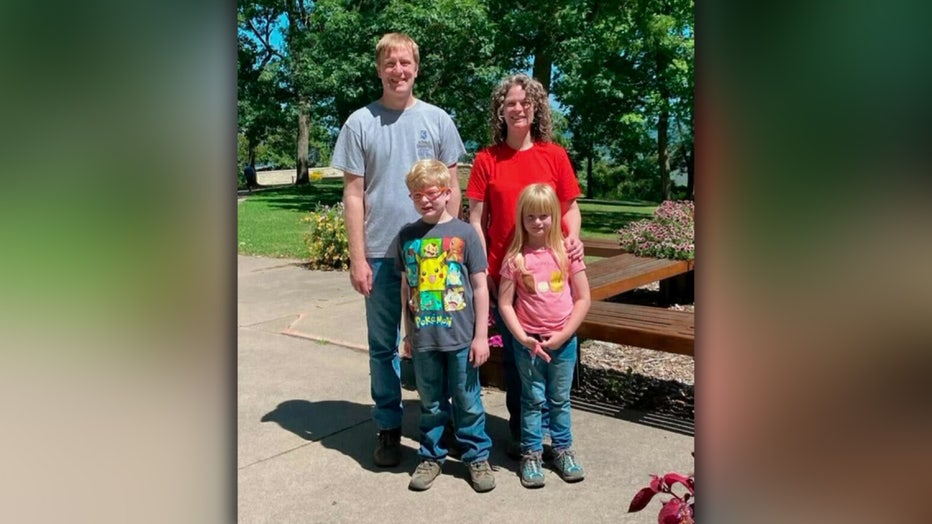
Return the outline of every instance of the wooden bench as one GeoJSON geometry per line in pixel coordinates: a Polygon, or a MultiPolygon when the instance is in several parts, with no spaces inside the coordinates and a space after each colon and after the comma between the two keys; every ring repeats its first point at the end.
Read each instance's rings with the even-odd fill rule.
{"type": "Polygon", "coordinates": [[[590,286],[590,292],[593,302],[605,299],[650,283],[688,272],[694,270],[694,261],[670,260],[645,257],[639,257],[629,253],[622,254],[598,260],[587,265],[587,275],[590,286]]]}
{"type": "Polygon", "coordinates": [[[598,257],[610,257],[622,254],[624,251],[620,245],[617,238],[611,238],[607,239],[599,238],[581,238],[584,248],[584,255],[598,257]]]}
{"type": "Polygon", "coordinates": [[[664,308],[599,301],[593,301],[586,317],[577,332],[578,337],[599,340],[687,355],[694,356],[694,312],[669,310],[664,308]]]}

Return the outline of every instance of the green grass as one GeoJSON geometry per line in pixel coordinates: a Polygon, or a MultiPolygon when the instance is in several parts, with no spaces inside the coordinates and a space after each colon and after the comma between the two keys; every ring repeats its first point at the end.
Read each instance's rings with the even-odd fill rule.
{"type": "Polygon", "coordinates": [[[581,237],[615,238],[619,229],[629,222],[644,219],[650,218],[657,207],[656,203],[642,202],[617,202],[601,200],[590,200],[580,199],[578,202],[582,217],[581,237]]]}
{"type": "MultiPolygon", "coordinates": [[[[301,218],[321,205],[334,205],[342,199],[342,179],[324,179],[305,186],[286,186],[252,192],[246,200],[238,205],[238,252],[242,254],[304,259],[308,257],[303,237],[308,225],[301,223],[301,218]]],[[[615,238],[617,230],[630,221],[649,218],[658,205],[647,202],[616,202],[600,200],[579,200],[582,217],[582,237],[615,238]]]]}
{"type": "Polygon", "coordinates": [[[238,204],[238,252],[241,254],[304,259],[308,258],[307,249],[304,243],[304,235],[309,225],[301,223],[301,219],[309,212],[315,210],[318,204],[331,205],[340,201],[342,197],[342,179],[325,179],[306,186],[289,186],[252,192],[244,202],[238,204]]]}

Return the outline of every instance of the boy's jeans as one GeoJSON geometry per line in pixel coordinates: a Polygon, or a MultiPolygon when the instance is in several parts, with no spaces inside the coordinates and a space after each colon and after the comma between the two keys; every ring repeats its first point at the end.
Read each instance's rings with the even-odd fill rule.
{"type": "Polygon", "coordinates": [[[462,451],[461,460],[466,464],[488,459],[491,443],[485,429],[486,416],[482,403],[478,369],[468,362],[469,347],[453,351],[412,351],[417,387],[420,399],[420,412],[419,427],[421,435],[419,454],[422,458],[444,461],[448,452],[440,440],[450,414],[445,408],[446,400],[445,390],[452,392],[453,405],[452,410],[456,432],[456,439],[462,451]]]}
{"type": "Polygon", "coordinates": [[[552,360],[549,364],[537,356],[532,360],[529,349],[518,343],[514,343],[515,360],[522,384],[521,451],[542,452],[542,407],[549,403],[549,427],[552,445],[555,450],[569,449],[572,445],[570,402],[570,394],[577,355],[577,338],[574,336],[559,349],[549,352],[552,360]]]}
{"type": "MultiPolygon", "coordinates": [[[[516,364],[515,355],[516,348],[514,338],[500,315],[496,302],[491,307],[497,328],[502,338],[502,361],[506,395],[506,406],[509,413],[509,429],[513,440],[520,440],[521,430],[522,383],[516,364]]],[[[542,429],[544,434],[549,434],[549,426],[548,407],[546,403],[542,406],[542,429]]]]}
{"type": "Polygon", "coordinates": [[[369,352],[371,396],[374,402],[373,417],[378,430],[401,428],[402,423],[402,399],[398,348],[400,341],[401,301],[400,297],[401,275],[394,267],[394,259],[390,258],[367,258],[373,275],[373,283],[370,296],[365,299],[369,352]]]}

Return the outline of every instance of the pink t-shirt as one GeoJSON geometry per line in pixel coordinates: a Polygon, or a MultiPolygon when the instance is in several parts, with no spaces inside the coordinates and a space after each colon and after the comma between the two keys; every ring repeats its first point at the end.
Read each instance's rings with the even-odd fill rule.
{"type": "Polygon", "coordinates": [[[522,274],[515,266],[513,259],[506,260],[501,269],[501,278],[515,281],[516,295],[514,305],[517,317],[521,325],[528,334],[546,334],[558,331],[565,325],[573,309],[572,280],[571,276],[586,269],[582,260],[577,261],[569,260],[569,275],[564,275],[557,263],[555,254],[547,247],[535,250],[526,249],[523,253],[526,267],[533,277],[536,293],[528,292],[522,282],[522,274]]]}

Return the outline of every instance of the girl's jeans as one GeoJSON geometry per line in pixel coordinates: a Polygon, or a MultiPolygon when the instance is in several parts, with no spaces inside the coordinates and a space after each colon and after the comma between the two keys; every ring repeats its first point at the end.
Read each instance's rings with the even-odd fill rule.
{"type": "Polygon", "coordinates": [[[447,405],[448,391],[452,393],[452,409],[456,439],[462,451],[461,460],[467,464],[488,459],[491,446],[491,441],[485,430],[486,415],[481,400],[481,389],[478,369],[468,362],[469,347],[453,351],[412,351],[418,393],[420,398],[420,412],[419,427],[421,435],[420,457],[444,462],[448,452],[440,441],[451,410],[447,405]]]}
{"type": "MultiPolygon", "coordinates": [[[[522,383],[518,370],[515,357],[516,347],[524,347],[514,342],[514,338],[499,313],[497,304],[494,300],[491,307],[497,329],[502,338],[502,361],[506,395],[506,406],[509,413],[509,427],[512,439],[516,441],[520,440],[521,432],[521,409],[522,383]]],[[[542,408],[543,419],[542,424],[544,435],[549,432],[548,408],[546,402],[542,408]]]]}
{"type": "Polygon", "coordinates": [[[554,450],[569,449],[572,445],[570,402],[570,394],[577,357],[577,339],[574,335],[560,349],[549,352],[552,360],[549,364],[537,357],[532,358],[528,348],[515,341],[514,346],[515,361],[522,385],[521,404],[521,452],[542,452],[542,410],[549,402],[549,429],[554,450]]]}

